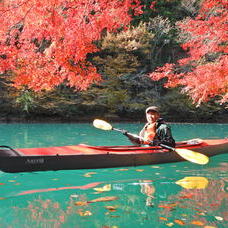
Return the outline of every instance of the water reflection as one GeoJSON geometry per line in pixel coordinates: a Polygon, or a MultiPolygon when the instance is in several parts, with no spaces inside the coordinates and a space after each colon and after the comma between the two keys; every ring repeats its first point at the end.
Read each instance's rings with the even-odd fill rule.
{"type": "Polygon", "coordinates": [[[151,180],[142,180],[141,182],[140,180],[141,192],[141,193],[145,194],[147,196],[146,199],[146,206],[152,206],[150,207],[154,206],[153,200],[154,198],[155,191],[155,187],[152,182],[154,181],[151,180]]]}
{"type": "MultiPolygon", "coordinates": [[[[20,196],[23,203],[13,207],[15,215],[22,225],[24,221],[26,225],[36,227],[110,227],[114,226],[121,227],[127,223],[127,227],[149,226],[156,227],[183,225],[190,227],[202,226],[221,227],[227,222],[227,201],[228,197],[227,188],[227,178],[214,179],[202,177],[185,177],[179,180],[175,178],[169,178],[159,175],[159,178],[148,179],[120,180],[96,182],[92,182],[83,186],[64,186],[54,189],[48,188],[31,192],[23,192],[20,196]]],[[[160,170],[160,175],[164,174],[160,170]]]]}
{"type": "Polygon", "coordinates": [[[182,179],[175,182],[177,184],[186,189],[205,189],[208,185],[209,182],[207,178],[205,177],[201,177],[195,176],[197,177],[185,177],[182,179]]]}
{"type": "Polygon", "coordinates": [[[227,184],[227,180],[221,179],[219,180],[210,180],[208,186],[205,188],[184,188],[176,194],[169,195],[167,203],[167,207],[164,207],[162,211],[160,211],[161,216],[168,218],[178,216],[178,222],[184,225],[190,225],[209,226],[217,227],[223,224],[228,221],[227,214],[228,194],[223,187],[227,184]]]}

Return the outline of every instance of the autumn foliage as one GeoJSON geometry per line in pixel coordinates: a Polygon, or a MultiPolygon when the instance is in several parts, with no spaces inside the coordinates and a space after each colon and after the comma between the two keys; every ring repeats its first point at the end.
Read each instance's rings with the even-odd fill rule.
{"type": "MultiPolygon", "coordinates": [[[[0,73],[12,72],[14,79],[14,85],[19,88],[25,87],[37,91],[51,89],[60,84],[65,83],[72,87],[83,90],[93,83],[101,81],[101,76],[95,67],[88,59],[88,54],[99,51],[95,43],[104,36],[121,28],[126,29],[134,15],[142,14],[146,7],[150,10],[154,7],[155,1],[149,6],[144,6],[142,0],[16,0],[0,0],[0,73]]],[[[203,0],[198,13],[194,18],[188,18],[178,23],[182,40],[182,47],[189,56],[178,60],[175,64],[169,63],[157,69],[149,75],[154,81],[163,78],[167,78],[166,88],[180,86],[184,92],[190,95],[195,103],[201,103],[219,95],[221,102],[228,102],[228,5],[227,0],[203,0]]]]}
{"type": "Polygon", "coordinates": [[[153,80],[158,80],[162,78],[167,78],[168,80],[165,86],[168,87],[182,86],[182,91],[190,95],[195,103],[201,104],[199,103],[206,101],[215,96],[220,95],[220,102],[228,102],[228,4],[227,0],[203,0],[199,13],[195,18],[189,18],[178,23],[178,25],[185,37],[182,48],[187,52],[188,56],[180,60],[175,64],[168,63],[162,67],[155,69],[157,70],[149,75],[153,80]]]}
{"type": "Polygon", "coordinates": [[[0,72],[12,71],[15,76],[15,84],[18,88],[25,86],[36,91],[44,89],[51,89],[55,86],[67,81],[70,86],[80,89],[86,89],[91,83],[100,81],[101,77],[97,72],[96,68],[87,60],[88,53],[96,52],[97,48],[94,42],[100,39],[105,31],[112,32],[119,28],[124,28],[130,23],[132,15],[136,15],[141,13],[141,6],[139,0],[79,0],[75,1],[71,0],[2,0],[0,3],[0,22],[1,26],[0,33],[0,72]]]}

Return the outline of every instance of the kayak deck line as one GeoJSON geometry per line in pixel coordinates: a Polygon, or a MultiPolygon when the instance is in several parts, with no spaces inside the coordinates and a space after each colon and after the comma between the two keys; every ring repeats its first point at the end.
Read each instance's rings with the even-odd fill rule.
{"type": "MultiPolygon", "coordinates": [[[[17,149],[18,152],[22,154],[22,156],[43,155],[49,156],[54,155],[54,156],[59,155],[67,155],[100,154],[108,154],[113,153],[118,154],[116,153],[130,152],[133,154],[138,153],[136,154],[143,153],[162,153],[170,151],[162,148],[158,146],[150,146],[144,147],[131,145],[129,146],[96,146],[92,146],[84,144],[78,144],[80,145],[64,146],[58,147],[36,148],[23,148],[17,149]]],[[[183,142],[177,142],[176,147],[177,148],[192,149],[196,149],[205,147],[210,146],[219,145],[221,144],[221,140],[205,140],[197,143],[191,144],[185,141],[183,142]]],[[[224,140],[224,141],[228,141],[228,140],[224,140]]]]}

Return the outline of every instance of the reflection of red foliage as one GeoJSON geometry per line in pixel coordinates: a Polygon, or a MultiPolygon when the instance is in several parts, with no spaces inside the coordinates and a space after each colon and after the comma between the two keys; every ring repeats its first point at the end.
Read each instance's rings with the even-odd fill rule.
{"type": "Polygon", "coordinates": [[[87,54],[97,51],[94,41],[100,39],[104,30],[113,31],[120,27],[126,27],[132,19],[129,13],[130,8],[136,15],[142,12],[139,0],[125,0],[121,1],[117,0],[97,0],[93,1],[87,0],[68,1],[62,0],[16,0],[12,1],[0,1],[0,22],[1,26],[0,35],[0,72],[7,70],[13,70],[16,76],[15,85],[19,87],[25,85],[34,90],[50,89],[66,80],[70,86],[80,89],[86,89],[90,84],[101,80],[100,76],[93,65],[87,61],[87,54]]]}
{"type": "MultiPolygon", "coordinates": [[[[179,192],[178,196],[174,196],[179,199],[183,199],[183,196],[190,195],[192,195],[191,200],[187,200],[183,202],[182,201],[182,205],[188,208],[191,208],[196,211],[201,212],[210,212],[214,211],[219,210],[221,214],[225,213],[226,208],[222,208],[228,203],[228,194],[225,190],[225,184],[224,180],[210,180],[208,187],[204,189],[195,189],[187,190],[189,189],[184,189],[180,192],[179,192]]],[[[224,220],[228,221],[228,218],[224,218],[224,220]]]]}
{"type": "Polygon", "coordinates": [[[225,189],[227,179],[221,179],[219,180],[210,180],[207,188],[203,189],[183,189],[175,195],[171,195],[168,197],[169,203],[164,204],[157,206],[161,208],[160,215],[166,217],[172,217],[172,213],[176,216],[177,210],[181,212],[183,216],[186,215],[186,225],[190,224],[199,226],[206,225],[210,225],[217,228],[216,222],[207,221],[206,215],[210,215],[216,217],[217,214],[223,221],[228,221],[226,204],[228,203],[228,194],[225,189]],[[173,209],[175,212],[173,213],[173,209]]]}
{"type": "Polygon", "coordinates": [[[16,207],[14,208],[19,218],[24,218],[24,223],[25,227],[31,227],[31,224],[36,224],[33,226],[38,227],[61,227],[61,225],[65,223],[70,216],[77,213],[76,207],[75,209],[74,206],[74,202],[71,198],[68,204],[67,208],[62,207],[62,205],[58,202],[53,201],[49,199],[43,199],[39,198],[28,202],[28,207],[22,208],[16,207]]]}
{"type": "Polygon", "coordinates": [[[49,192],[65,190],[74,189],[79,189],[84,190],[96,187],[96,186],[101,184],[103,182],[92,182],[94,183],[90,183],[82,186],[78,186],[62,187],[52,188],[42,189],[30,190],[19,193],[18,195],[25,195],[44,192],[49,192]]]}
{"type": "Polygon", "coordinates": [[[227,201],[228,197],[228,193],[224,191],[224,182],[222,179],[221,181],[217,180],[211,180],[209,183],[208,187],[206,189],[202,189],[196,190],[198,189],[193,189],[189,190],[185,189],[179,193],[179,198],[180,198],[186,195],[192,195],[191,199],[192,201],[187,201],[185,202],[191,204],[191,202],[198,205],[202,208],[206,210],[213,208],[212,210],[219,209],[217,208],[221,207],[224,200],[227,201]]]}
{"type": "Polygon", "coordinates": [[[190,193],[182,195],[181,194],[180,199],[189,199],[193,198],[194,194],[193,193],[190,193]]]}
{"type": "Polygon", "coordinates": [[[228,23],[227,25],[228,17],[228,3],[224,0],[204,0],[199,13],[195,19],[188,19],[181,22],[178,25],[182,31],[189,35],[186,41],[181,47],[188,52],[189,56],[186,58],[179,60],[178,65],[171,64],[167,64],[163,67],[157,69],[155,72],[150,74],[151,79],[157,80],[166,77],[168,78],[167,87],[175,87],[180,85],[184,87],[183,91],[186,92],[191,96],[193,100],[199,104],[204,101],[206,101],[210,98],[220,94],[222,98],[221,101],[224,102],[228,101],[228,55],[227,57],[228,49],[228,23]],[[186,73],[177,73],[177,67],[179,67],[186,73]],[[189,64],[192,68],[192,71],[184,70],[186,65],[189,70],[189,64]]]}

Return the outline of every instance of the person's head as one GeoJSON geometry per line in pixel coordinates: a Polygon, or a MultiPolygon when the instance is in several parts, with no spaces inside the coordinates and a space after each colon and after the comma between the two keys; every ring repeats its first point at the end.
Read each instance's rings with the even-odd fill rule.
{"type": "Polygon", "coordinates": [[[160,117],[160,113],[159,112],[158,107],[154,106],[151,106],[147,108],[146,111],[146,118],[148,122],[149,123],[153,123],[157,121],[160,117]]]}

